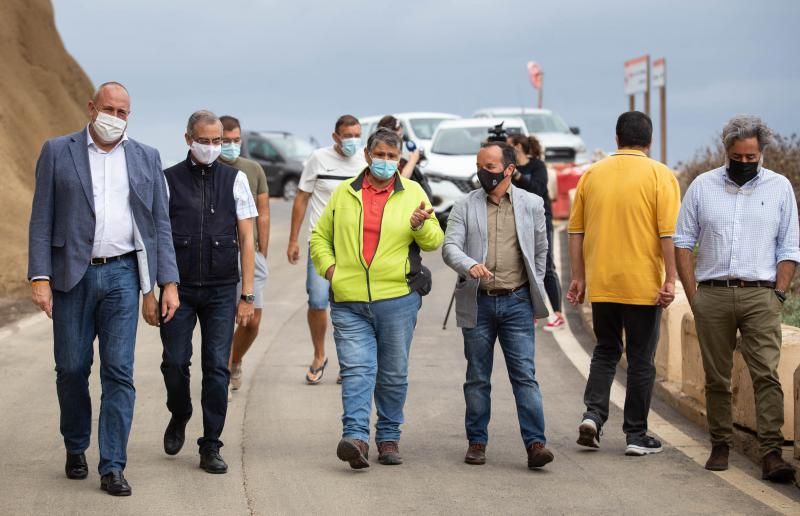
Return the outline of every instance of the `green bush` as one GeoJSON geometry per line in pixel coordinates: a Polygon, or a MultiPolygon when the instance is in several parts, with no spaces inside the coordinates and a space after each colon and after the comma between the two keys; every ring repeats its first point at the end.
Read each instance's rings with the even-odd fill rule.
{"type": "MultiPolygon", "coordinates": [[[[764,167],[786,176],[793,186],[796,198],[800,198],[800,138],[795,133],[788,137],[776,135],[774,143],[766,148],[764,154],[764,167]]],[[[725,163],[726,155],[719,137],[716,144],[707,147],[697,152],[694,157],[685,163],[681,162],[675,167],[679,172],[679,179],[683,193],[698,175],[721,166],[725,163]]],[[[791,285],[791,295],[787,300],[784,306],[784,323],[800,327],[800,278],[797,274],[791,285]]]]}

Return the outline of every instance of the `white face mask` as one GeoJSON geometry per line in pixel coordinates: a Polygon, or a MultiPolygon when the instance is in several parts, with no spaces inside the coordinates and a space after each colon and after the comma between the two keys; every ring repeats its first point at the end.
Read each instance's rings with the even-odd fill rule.
{"type": "Polygon", "coordinates": [[[97,136],[104,143],[112,143],[117,141],[122,137],[127,125],[126,121],[103,112],[98,112],[97,116],[92,125],[97,136]]]}
{"type": "Polygon", "coordinates": [[[195,160],[202,164],[207,165],[215,161],[219,156],[221,152],[221,145],[203,144],[193,141],[191,145],[191,150],[195,160]]]}

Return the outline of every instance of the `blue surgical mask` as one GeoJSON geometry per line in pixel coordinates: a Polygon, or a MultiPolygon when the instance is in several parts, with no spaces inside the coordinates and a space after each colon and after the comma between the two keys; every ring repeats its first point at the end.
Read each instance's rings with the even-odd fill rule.
{"type": "Polygon", "coordinates": [[[399,162],[390,160],[372,158],[372,163],[370,166],[371,173],[380,180],[388,180],[396,174],[399,162]]]}
{"type": "Polygon", "coordinates": [[[235,161],[240,155],[241,148],[240,144],[230,143],[223,143],[221,147],[221,157],[226,161],[231,162],[235,161]]]}
{"type": "Polygon", "coordinates": [[[341,140],[341,148],[342,152],[345,156],[350,157],[356,154],[358,148],[361,144],[361,138],[346,138],[341,140]]]}

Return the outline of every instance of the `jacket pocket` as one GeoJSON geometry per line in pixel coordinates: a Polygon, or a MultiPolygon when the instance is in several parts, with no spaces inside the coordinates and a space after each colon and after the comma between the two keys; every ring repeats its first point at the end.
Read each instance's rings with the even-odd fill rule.
{"type": "Polygon", "coordinates": [[[236,235],[221,235],[212,237],[211,246],[211,254],[210,275],[217,278],[238,277],[238,264],[239,244],[236,235]]]}
{"type": "Polygon", "coordinates": [[[176,258],[176,262],[179,272],[182,277],[185,275],[188,277],[193,268],[192,257],[192,237],[189,236],[173,234],[173,241],[176,258]]]}

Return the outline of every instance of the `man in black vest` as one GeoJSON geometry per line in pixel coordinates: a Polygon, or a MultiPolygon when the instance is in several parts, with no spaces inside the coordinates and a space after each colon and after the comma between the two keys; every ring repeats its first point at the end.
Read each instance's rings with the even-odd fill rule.
{"type": "Polygon", "coordinates": [[[179,293],[181,304],[172,321],[161,323],[161,337],[163,344],[162,371],[167,391],[167,406],[172,415],[164,436],[164,449],[167,454],[176,455],[185,442],[185,427],[192,414],[190,391],[190,361],[192,354],[192,334],[199,319],[202,336],[202,384],[203,436],[197,440],[200,450],[200,467],[210,473],[227,473],[227,466],[219,453],[226,414],[229,377],[228,360],[230,354],[234,322],[245,325],[253,314],[254,241],[253,234],[253,220],[258,214],[245,174],[216,160],[220,153],[223,127],[217,116],[208,111],[197,111],[189,119],[185,137],[190,150],[185,160],[164,171],[169,192],[169,209],[180,280],[179,293]],[[238,259],[241,252],[242,294],[237,307],[238,259]]]}

